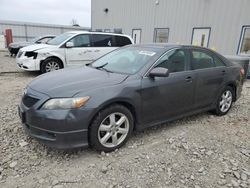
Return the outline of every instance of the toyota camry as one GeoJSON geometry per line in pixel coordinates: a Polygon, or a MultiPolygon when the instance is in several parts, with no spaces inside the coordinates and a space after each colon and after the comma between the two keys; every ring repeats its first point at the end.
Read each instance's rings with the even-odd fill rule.
{"type": "Polygon", "coordinates": [[[206,111],[211,111],[220,116],[226,114],[230,109],[232,105],[240,96],[244,79],[244,69],[240,66],[231,62],[218,53],[206,48],[182,45],[158,44],[145,44],[143,45],[132,45],[120,48],[100,58],[87,66],[59,70],[39,76],[30,83],[26,88],[19,107],[19,113],[24,128],[29,135],[36,138],[49,146],[64,149],[90,146],[96,150],[108,152],[116,149],[125,144],[133,131],[143,129],[154,125],[171,121],[194,114],[206,111]]]}

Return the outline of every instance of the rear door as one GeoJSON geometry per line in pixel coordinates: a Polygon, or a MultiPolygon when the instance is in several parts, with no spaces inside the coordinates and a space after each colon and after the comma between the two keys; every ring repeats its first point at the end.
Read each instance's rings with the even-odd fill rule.
{"type": "Polygon", "coordinates": [[[222,85],[224,80],[224,76],[226,73],[226,68],[224,64],[211,53],[209,51],[201,49],[190,49],[190,53],[192,69],[193,69],[196,75],[195,92],[195,107],[198,108],[208,107],[210,105],[214,102],[217,96],[218,92],[222,85]]]}
{"type": "Polygon", "coordinates": [[[93,50],[91,46],[90,35],[88,34],[81,34],[74,37],[70,40],[67,42],[71,42],[73,43],[73,47],[69,48],[65,48],[66,60],[68,66],[81,65],[89,63],[93,61],[92,52],[93,50]]]}
{"type": "Polygon", "coordinates": [[[173,118],[179,115],[184,114],[188,112],[193,109],[194,91],[194,80],[195,78],[192,71],[189,70],[189,59],[188,54],[185,49],[175,49],[168,52],[160,58],[154,67],[163,67],[168,69],[170,73],[168,77],[156,77],[153,79],[149,77],[144,77],[142,80],[142,89],[141,93],[142,99],[142,115],[144,123],[150,123],[173,118]]]}
{"type": "Polygon", "coordinates": [[[92,59],[95,60],[104,55],[116,49],[115,42],[115,40],[114,35],[100,34],[92,34],[91,37],[93,47],[92,50],[92,59]]]}

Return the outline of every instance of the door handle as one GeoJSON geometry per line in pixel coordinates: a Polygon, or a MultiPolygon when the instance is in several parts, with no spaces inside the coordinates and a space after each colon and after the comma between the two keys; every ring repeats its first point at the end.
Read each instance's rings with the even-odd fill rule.
{"type": "Polygon", "coordinates": [[[192,80],[192,78],[193,77],[189,76],[187,77],[186,77],[185,81],[188,82],[190,82],[191,84],[192,80]]]}
{"type": "Polygon", "coordinates": [[[225,75],[226,71],[224,70],[222,70],[222,75],[225,75]]]}
{"type": "Polygon", "coordinates": [[[93,52],[100,52],[100,50],[96,50],[93,52]]]}

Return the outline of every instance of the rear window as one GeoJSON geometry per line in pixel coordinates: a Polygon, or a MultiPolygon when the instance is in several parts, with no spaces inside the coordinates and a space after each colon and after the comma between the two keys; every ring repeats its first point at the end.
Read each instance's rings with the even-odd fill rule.
{"type": "Polygon", "coordinates": [[[120,47],[131,44],[131,42],[129,38],[128,37],[120,36],[115,36],[116,46],[120,47]]]}
{"type": "Polygon", "coordinates": [[[94,34],[92,36],[92,42],[94,47],[111,47],[115,46],[114,44],[114,40],[112,35],[95,34],[94,34]]]}
{"type": "Polygon", "coordinates": [[[214,58],[215,66],[218,67],[224,66],[226,65],[222,62],[223,61],[218,58],[219,57],[214,56],[214,58]]]}

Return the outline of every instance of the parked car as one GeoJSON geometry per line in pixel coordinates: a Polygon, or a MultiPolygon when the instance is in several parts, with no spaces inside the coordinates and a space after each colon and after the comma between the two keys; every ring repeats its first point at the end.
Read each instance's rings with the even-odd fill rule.
{"type": "Polygon", "coordinates": [[[16,55],[17,55],[20,49],[27,46],[35,44],[42,44],[47,43],[47,42],[55,37],[55,35],[47,35],[43,36],[37,37],[33,39],[30,41],[18,42],[10,43],[8,47],[9,53],[10,51],[11,56],[16,55]]]}
{"type": "Polygon", "coordinates": [[[104,56],[87,66],[56,71],[39,76],[28,85],[25,91],[19,108],[19,112],[23,125],[28,134],[53,147],[60,148],[70,148],[83,147],[89,145],[95,149],[107,152],[112,151],[120,147],[127,141],[133,130],[140,130],[150,126],[174,120],[194,114],[206,111],[212,111],[219,116],[224,115],[229,111],[232,105],[241,95],[244,74],[244,70],[240,65],[232,63],[221,55],[206,48],[178,45],[151,44],[153,45],[132,45],[120,48],[104,56]]]}
{"type": "Polygon", "coordinates": [[[16,58],[17,64],[21,69],[29,71],[40,71],[44,73],[60,69],[69,66],[73,66],[78,65],[87,64],[97,59],[107,53],[110,52],[118,47],[124,46],[133,43],[132,39],[128,36],[120,34],[108,33],[95,32],[79,31],[73,31],[62,34],[51,40],[46,44],[34,45],[26,47],[21,49],[16,58]]]}

